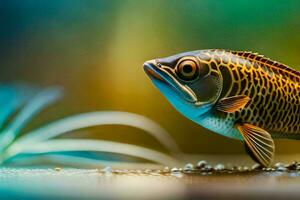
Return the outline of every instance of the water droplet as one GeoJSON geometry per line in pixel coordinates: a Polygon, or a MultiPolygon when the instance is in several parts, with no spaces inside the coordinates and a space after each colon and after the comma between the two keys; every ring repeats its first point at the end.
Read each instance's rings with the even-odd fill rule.
{"type": "Polygon", "coordinates": [[[188,172],[190,172],[194,170],[194,168],[193,164],[189,163],[184,166],[183,171],[188,172]]]}
{"type": "Polygon", "coordinates": [[[276,168],[284,166],[284,164],[279,162],[275,164],[274,167],[276,168]]]}
{"type": "Polygon", "coordinates": [[[225,170],[225,166],[222,164],[218,164],[213,168],[217,171],[221,171],[225,170]]]}
{"type": "Polygon", "coordinates": [[[249,171],[249,167],[245,166],[243,167],[243,171],[249,171]]]}
{"type": "Polygon", "coordinates": [[[170,171],[169,167],[166,166],[163,170],[163,172],[170,172],[170,171]]]}
{"type": "Polygon", "coordinates": [[[253,165],[251,169],[254,170],[259,170],[263,168],[260,164],[257,163],[253,165]]]}
{"type": "Polygon", "coordinates": [[[181,172],[181,170],[175,167],[171,169],[171,175],[177,177],[177,178],[181,178],[183,175],[181,172]]]}
{"type": "Polygon", "coordinates": [[[276,168],[276,171],[281,171],[279,172],[287,171],[287,168],[283,166],[280,166],[276,168]]]}
{"type": "Polygon", "coordinates": [[[205,167],[207,164],[208,163],[204,160],[202,160],[198,162],[196,166],[197,169],[201,169],[205,167]]]}
{"type": "Polygon", "coordinates": [[[171,173],[174,173],[179,172],[181,171],[177,168],[175,167],[171,169],[171,173]]]}
{"type": "Polygon", "coordinates": [[[270,167],[265,167],[261,169],[264,171],[274,171],[274,169],[270,167]]]}
{"type": "Polygon", "coordinates": [[[213,171],[213,167],[210,165],[206,165],[203,169],[202,167],[202,171],[209,172],[213,171]]]}
{"type": "Polygon", "coordinates": [[[238,167],[236,166],[232,166],[230,170],[233,171],[238,171],[238,167]]]}
{"type": "Polygon", "coordinates": [[[243,167],[242,166],[238,166],[237,169],[237,171],[242,172],[243,171],[243,167]]]}
{"type": "Polygon", "coordinates": [[[55,170],[56,171],[58,172],[62,170],[62,168],[58,167],[56,167],[55,170]]]}
{"type": "Polygon", "coordinates": [[[103,174],[107,176],[112,175],[112,168],[108,166],[108,167],[103,168],[101,171],[103,173],[105,173],[103,174]]]}

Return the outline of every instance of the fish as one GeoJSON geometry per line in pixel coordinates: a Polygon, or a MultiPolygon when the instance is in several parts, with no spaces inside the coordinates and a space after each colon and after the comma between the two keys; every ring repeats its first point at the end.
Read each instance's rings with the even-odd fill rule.
{"type": "Polygon", "coordinates": [[[153,83],[174,108],[187,118],[209,130],[227,137],[244,142],[246,153],[256,162],[265,167],[270,166],[274,159],[275,151],[274,139],[279,139],[283,138],[292,139],[300,139],[300,72],[286,65],[259,54],[248,51],[239,51],[220,49],[208,49],[181,53],[168,57],[155,59],[147,61],[142,65],[145,72],[150,78],[153,83]]]}

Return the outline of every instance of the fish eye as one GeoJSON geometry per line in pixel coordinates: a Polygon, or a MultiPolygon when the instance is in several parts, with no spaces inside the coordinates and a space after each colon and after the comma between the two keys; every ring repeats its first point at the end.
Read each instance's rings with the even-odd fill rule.
{"type": "Polygon", "coordinates": [[[199,74],[199,68],[197,63],[193,60],[188,59],[190,60],[185,60],[179,63],[176,69],[176,72],[179,77],[180,78],[186,81],[189,81],[195,79],[199,74]]]}

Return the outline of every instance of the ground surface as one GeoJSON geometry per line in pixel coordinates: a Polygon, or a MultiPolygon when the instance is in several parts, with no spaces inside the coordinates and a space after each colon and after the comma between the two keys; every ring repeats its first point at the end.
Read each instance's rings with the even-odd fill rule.
{"type": "Polygon", "coordinates": [[[266,198],[279,199],[296,198],[300,196],[300,173],[296,170],[286,170],[286,168],[258,170],[252,170],[245,168],[226,170],[220,166],[213,171],[208,167],[205,169],[190,169],[188,165],[186,170],[161,168],[161,170],[115,170],[110,168],[89,170],[77,169],[63,169],[59,168],[47,169],[27,169],[5,168],[0,169],[0,186],[1,198],[39,198],[43,197],[52,198],[79,198],[131,199],[192,199],[196,198],[205,199],[211,198],[212,199],[225,198],[230,199],[260,198],[264,197],[266,198]]]}

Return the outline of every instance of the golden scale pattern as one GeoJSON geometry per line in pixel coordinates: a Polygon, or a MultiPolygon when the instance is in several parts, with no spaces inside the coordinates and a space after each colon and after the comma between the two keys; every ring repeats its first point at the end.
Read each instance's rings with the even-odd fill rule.
{"type": "Polygon", "coordinates": [[[273,136],[284,137],[292,137],[300,133],[300,72],[290,68],[283,64],[271,60],[261,55],[250,52],[222,50],[207,50],[203,52],[206,56],[205,60],[201,60],[210,67],[210,73],[221,73],[223,78],[223,91],[220,98],[238,95],[245,95],[251,98],[250,102],[242,110],[227,114],[226,119],[244,123],[250,123],[269,131],[273,136]]]}

